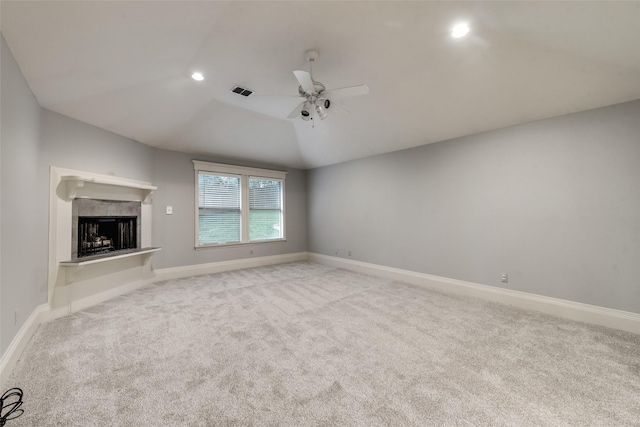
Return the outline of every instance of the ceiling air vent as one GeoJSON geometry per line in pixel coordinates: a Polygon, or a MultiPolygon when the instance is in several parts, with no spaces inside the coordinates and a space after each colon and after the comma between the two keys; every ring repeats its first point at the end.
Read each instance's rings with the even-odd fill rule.
{"type": "Polygon", "coordinates": [[[232,92],[246,97],[250,96],[250,95],[254,92],[250,90],[239,86],[234,86],[232,90],[231,89],[232,92]]]}

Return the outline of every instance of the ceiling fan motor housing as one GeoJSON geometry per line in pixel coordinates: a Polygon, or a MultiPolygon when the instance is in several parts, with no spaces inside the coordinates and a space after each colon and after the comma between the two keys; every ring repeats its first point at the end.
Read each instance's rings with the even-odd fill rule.
{"type": "Polygon", "coordinates": [[[321,94],[322,92],[326,90],[326,89],[323,83],[314,80],[313,82],[314,88],[314,93],[310,95],[311,94],[307,94],[305,90],[300,86],[299,85],[298,92],[299,90],[299,95],[305,97],[313,96],[317,96],[321,94]]]}

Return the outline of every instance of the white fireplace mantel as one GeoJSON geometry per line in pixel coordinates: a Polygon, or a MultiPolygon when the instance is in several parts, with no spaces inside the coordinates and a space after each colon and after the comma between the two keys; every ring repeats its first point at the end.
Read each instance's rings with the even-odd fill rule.
{"type": "Polygon", "coordinates": [[[148,182],[110,175],[103,175],[89,172],[50,166],[49,241],[48,301],[51,310],[67,309],[71,312],[83,301],[97,301],[99,295],[112,295],[115,289],[143,281],[154,273],[150,262],[151,258],[160,248],[152,247],[152,194],[157,188],[148,182]],[[81,198],[112,201],[137,202],[141,203],[138,223],[140,235],[139,249],[109,256],[77,260],[72,258],[73,200],[81,198]]]}
{"type": "Polygon", "coordinates": [[[155,191],[158,187],[145,183],[115,178],[101,177],[91,177],[79,175],[68,175],[60,177],[60,183],[58,191],[58,195],[66,201],[70,201],[76,198],[93,198],[105,200],[118,200],[137,201],[144,202],[149,195],[155,191]]]}

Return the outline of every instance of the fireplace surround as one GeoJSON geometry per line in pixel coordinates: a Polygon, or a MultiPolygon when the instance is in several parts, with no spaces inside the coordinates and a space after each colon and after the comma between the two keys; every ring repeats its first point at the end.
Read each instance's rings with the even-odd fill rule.
{"type": "Polygon", "coordinates": [[[161,248],[151,247],[152,194],[157,188],[150,183],[111,175],[105,175],[51,166],[50,172],[49,239],[48,304],[53,313],[70,313],[132,289],[144,283],[153,273],[150,258],[161,248]],[[83,246],[91,247],[93,254],[82,254],[83,246]],[[133,246],[126,250],[123,246],[133,246]]]}

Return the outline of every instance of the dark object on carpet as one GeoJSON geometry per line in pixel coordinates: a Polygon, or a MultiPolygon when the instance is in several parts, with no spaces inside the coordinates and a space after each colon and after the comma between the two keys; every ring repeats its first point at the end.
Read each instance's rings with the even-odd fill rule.
{"type": "Polygon", "coordinates": [[[19,409],[22,404],[23,391],[19,388],[12,388],[5,392],[0,398],[0,427],[4,426],[7,421],[17,418],[24,413],[25,410],[19,409]]]}

